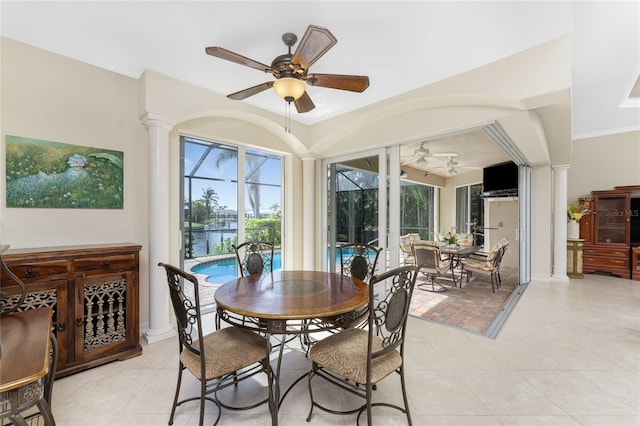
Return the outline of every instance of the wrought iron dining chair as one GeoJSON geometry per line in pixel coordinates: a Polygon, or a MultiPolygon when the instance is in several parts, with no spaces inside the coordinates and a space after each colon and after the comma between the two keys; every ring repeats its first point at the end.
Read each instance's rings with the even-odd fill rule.
{"type": "Polygon", "coordinates": [[[489,275],[490,277],[493,293],[502,286],[501,285],[502,279],[500,275],[500,268],[503,257],[509,245],[509,241],[507,238],[503,238],[491,248],[486,258],[482,260],[471,258],[462,260],[462,270],[466,275],[467,284],[473,272],[489,275]]]}
{"type": "Polygon", "coordinates": [[[422,244],[414,244],[412,247],[414,257],[420,272],[427,278],[427,282],[417,282],[417,287],[427,291],[440,292],[447,291],[447,287],[435,281],[436,279],[450,273],[450,261],[443,258],[438,247],[434,245],[422,244]],[[431,291],[425,287],[431,285],[431,291]]]}
{"type": "MultiPolygon", "coordinates": [[[[348,243],[339,246],[339,250],[341,266],[341,274],[357,278],[363,281],[368,282],[375,274],[377,264],[382,248],[364,243],[348,243]]],[[[351,325],[344,327],[345,328],[356,326],[366,326],[366,317],[367,311],[365,307],[358,315],[357,318],[351,325]]]]}
{"type": "Polygon", "coordinates": [[[254,332],[236,327],[225,327],[204,336],[200,307],[198,281],[196,277],[169,264],[159,263],[158,265],[166,270],[170,296],[176,318],[179,341],[179,371],[174,399],[168,424],[173,424],[176,408],[182,404],[191,401],[200,401],[199,424],[203,426],[205,401],[212,401],[218,408],[218,414],[214,426],[220,419],[223,408],[236,410],[251,409],[267,402],[272,413],[272,390],[270,385],[268,397],[252,404],[239,407],[222,402],[219,398],[218,392],[261,373],[265,374],[269,384],[273,378],[268,358],[268,343],[265,338],[254,332]],[[178,400],[182,381],[182,374],[186,368],[200,383],[200,391],[199,395],[178,400]],[[185,285],[193,286],[193,300],[186,297],[184,289],[185,285]]]}
{"type": "Polygon", "coordinates": [[[379,256],[383,249],[366,243],[348,243],[339,246],[339,250],[341,266],[341,274],[348,275],[357,278],[363,281],[368,281],[374,275],[379,256]]]}
{"type": "Polygon", "coordinates": [[[367,412],[368,425],[372,425],[372,415],[371,408],[375,406],[385,406],[397,409],[404,413],[411,424],[405,381],[404,357],[405,333],[410,304],[418,271],[418,266],[402,266],[372,277],[369,287],[368,329],[352,328],[346,329],[321,340],[311,347],[309,354],[312,364],[308,377],[308,384],[311,406],[307,420],[310,422],[314,407],[331,413],[344,415],[358,413],[357,424],[363,411],[367,412]],[[334,410],[323,405],[314,398],[312,380],[317,377],[322,378],[332,384],[365,400],[363,405],[350,410],[334,410]],[[374,385],[394,373],[399,374],[404,407],[387,402],[372,402],[372,391],[374,385]],[[376,286],[379,293],[376,298],[376,286]]]}
{"type": "Polygon", "coordinates": [[[274,246],[272,243],[263,241],[248,241],[241,244],[232,246],[235,252],[240,271],[240,275],[244,277],[248,275],[259,274],[273,271],[274,246]]]}

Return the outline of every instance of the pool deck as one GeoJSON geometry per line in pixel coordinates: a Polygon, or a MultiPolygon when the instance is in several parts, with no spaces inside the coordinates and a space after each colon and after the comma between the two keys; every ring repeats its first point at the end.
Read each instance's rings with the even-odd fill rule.
{"type": "MultiPolygon", "coordinates": [[[[206,280],[209,275],[194,273],[190,270],[195,266],[209,261],[235,258],[235,254],[224,254],[222,255],[217,255],[205,256],[192,259],[184,259],[184,270],[194,275],[198,279],[201,309],[201,313],[205,314],[215,311],[216,306],[214,296],[215,292],[223,283],[211,283],[206,280]]],[[[190,290],[185,288],[187,294],[190,290]]]]}

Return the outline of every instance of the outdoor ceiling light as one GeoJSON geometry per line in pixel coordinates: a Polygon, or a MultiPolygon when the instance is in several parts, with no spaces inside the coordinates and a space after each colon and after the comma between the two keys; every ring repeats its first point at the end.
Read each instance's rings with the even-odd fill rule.
{"type": "Polygon", "coordinates": [[[406,171],[402,170],[401,169],[400,178],[403,179],[404,179],[408,177],[408,175],[406,171]]]}
{"type": "Polygon", "coordinates": [[[428,162],[425,157],[420,157],[420,158],[416,160],[416,165],[420,167],[426,167],[428,163],[428,162]]]}

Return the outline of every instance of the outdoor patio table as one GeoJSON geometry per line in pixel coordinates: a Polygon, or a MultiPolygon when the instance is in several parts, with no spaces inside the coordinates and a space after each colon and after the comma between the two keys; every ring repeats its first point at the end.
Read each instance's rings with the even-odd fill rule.
{"type": "MultiPolygon", "coordinates": [[[[479,251],[482,248],[479,246],[451,246],[441,245],[440,248],[441,253],[447,255],[449,259],[450,265],[450,269],[453,279],[454,287],[457,287],[456,279],[455,274],[455,270],[460,264],[463,258],[464,258],[479,251]]],[[[460,288],[462,285],[462,273],[460,279],[460,288]]]]}
{"type": "MultiPolygon", "coordinates": [[[[273,388],[274,401],[272,415],[272,424],[277,426],[278,416],[278,409],[281,402],[279,378],[285,339],[289,335],[301,335],[333,329],[349,324],[362,315],[367,305],[369,294],[367,284],[359,279],[340,274],[320,271],[285,271],[281,270],[270,273],[252,275],[235,279],[224,284],[216,291],[215,296],[219,318],[235,326],[252,329],[266,334],[268,339],[275,335],[281,339],[276,370],[270,384],[273,388]]],[[[272,348],[268,348],[269,355],[272,348]]]]}

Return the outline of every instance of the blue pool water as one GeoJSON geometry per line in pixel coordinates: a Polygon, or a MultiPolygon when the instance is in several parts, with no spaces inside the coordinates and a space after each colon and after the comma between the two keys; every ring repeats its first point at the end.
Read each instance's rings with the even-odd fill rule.
{"type": "MultiPolygon", "coordinates": [[[[199,264],[190,269],[194,273],[208,275],[207,282],[221,284],[238,277],[238,267],[236,257],[228,257],[230,258],[210,261],[199,264]]],[[[281,269],[281,254],[275,252],[273,262],[273,271],[281,269]]]]}
{"type": "MultiPolygon", "coordinates": [[[[209,276],[206,280],[207,282],[217,284],[222,284],[238,277],[238,267],[236,257],[228,257],[230,258],[214,260],[202,263],[192,267],[191,272],[209,276]]],[[[281,263],[281,253],[275,253],[273,261],[273,271],[278,270],[282,268],[281,263]]],[[[340,264],[339,252],[336,251],[336,264],[340,264]]]]}

